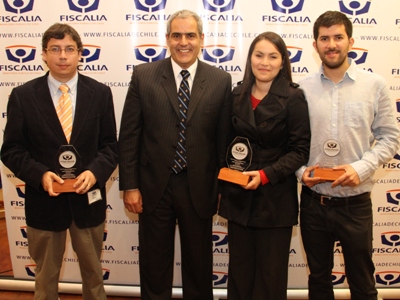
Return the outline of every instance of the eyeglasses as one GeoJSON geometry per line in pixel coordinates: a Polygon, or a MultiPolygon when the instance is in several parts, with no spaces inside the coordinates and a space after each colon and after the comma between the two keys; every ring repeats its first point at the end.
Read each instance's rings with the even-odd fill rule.
{"type": "Polygon", "coordinates": [[[64,51],[65,51],[66,54],[73,54],[80,50],[72,46],[65,47],[63,50],[61,47],[56,46],[52,46],[52,47],[45,49],[47,51],[54,55],[63,53],[61,52],[64,51]]]}

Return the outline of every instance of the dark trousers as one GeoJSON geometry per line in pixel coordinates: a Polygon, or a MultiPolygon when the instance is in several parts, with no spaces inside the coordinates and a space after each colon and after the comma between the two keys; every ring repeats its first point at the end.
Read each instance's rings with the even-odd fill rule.
{"type": "Polygon", "coordinates": [[[310,273],[308,283],[310,300],[334,300],[332,277],[332,271],[334,264],[334,257],[333,253],[335,240],[339,240],[342,248],[345,265],[345,271],[351,294],[351,300],[377,300],[377,291],[375,287],[374,272],[375,268],[372,259],[372,204],[369,194],[359,199],[352,199],[346,200],[344,205],[338,206],[332,206],[322,205],[317,196],[310,196],[310,189],[306,194],[304,186],[301,195],[301,205],[300,220],[302,239],[307,258],[310,273]]]}
{"type": "Polygon", "coordinates": [[[287,300],[288,265],[292,227],[272,228],[254,228],[244,227],[233,222],[228,222],[229,256],[228,287],[228,300],[287,300]]]}
{"type": "Polygon", "coordinates": [[[176,223],[178,225],[180,237],[183,298],[189,300],[208,300],[213,299],[212,280],[212,217],[203,220],[197,215],[190,196],[187,173],[184,171],[178,174],[171,174],[167,189],[155,210],[150,214],[139,214],[139,255],[140,265],[141,299],[146,300],[164,300],[171,299],[173,272],[175,236],[176,223]]]}

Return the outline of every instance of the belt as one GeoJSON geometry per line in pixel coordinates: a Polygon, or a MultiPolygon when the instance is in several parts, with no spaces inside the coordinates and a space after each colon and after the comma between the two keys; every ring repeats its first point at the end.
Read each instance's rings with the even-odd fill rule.
{"type": "Polygon", "coordinates": [[[358,195],[346,197],[334,197],[320,194],[316,192],[305,186],[302,186],[302,193],[303,193],[318,201],[321,205],[328,206],[343,206],[347,205],[351,201],[356,201],[365,200],[363,201],[370,199],[370,192],[366,192],[358,195]]]}

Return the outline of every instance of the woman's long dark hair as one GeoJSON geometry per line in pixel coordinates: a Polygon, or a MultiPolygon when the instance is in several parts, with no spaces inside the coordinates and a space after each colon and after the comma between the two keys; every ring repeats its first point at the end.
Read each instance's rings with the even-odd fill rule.
{"type": "Polygon", "coordinates": [[[280,53],[282,57],[283,65],[282,69],[280,70],[280,74],[285,78],[292,84],[291,66],[289,56],[286,45],[282,38],[277,34],[273,32],[264,32],[257,36],[253,41],[250,46],[247,57],[245,71],[242,84],[243,85],[242,89],[241,98],[246,97],[250,95],[252,87],[256,80],[251,67],[251,58],[256,44],[262,40],[266,40],[272,43],[277,49],[280,53]]]}

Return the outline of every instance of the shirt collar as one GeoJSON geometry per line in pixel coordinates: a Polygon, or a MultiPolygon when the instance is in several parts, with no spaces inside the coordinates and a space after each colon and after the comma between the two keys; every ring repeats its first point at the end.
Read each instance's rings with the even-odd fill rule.
{"type": "Polygon", "coordinates": [[[76,94],[78,77],[78,73],[70,80],[67,82],[61,82],[57,81],[49,72],[48,79],[48,83],[51,95],[54,95],[59,92],[59,86],[64,83],[68,85],[69,89],[69,93],[72,95],[76,94]]]}
{"type": "MultiPolygon", "coordinates": [[[[347,77],[346,76],[354,81],[356,80],[357,69],[356,65],[352,59],[350,58],[348,58],[349,66],[349,68],[347,69],[344,77],[347,77]]],[[[319,71],[321,78],[321,79],[326,78],[327,78],[324,73],[324,67],[322,63],[319,70],[319,71]]]]}
{"type": "MultiPolygon", "coordinates": [[[[183,69],[171,58],[171,61],[174,74],[174,77],[178,83],[179,82],[181,81],[180,73],[183,69]]],[[[190,75],[190,76],[192,79],[193,80],[196,73],[197,68],[198,64],[198,59],[194,60],[196,61],[188,68],[184,70],[186,70],[189,71],[190,75]]]]}

